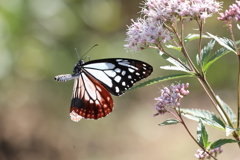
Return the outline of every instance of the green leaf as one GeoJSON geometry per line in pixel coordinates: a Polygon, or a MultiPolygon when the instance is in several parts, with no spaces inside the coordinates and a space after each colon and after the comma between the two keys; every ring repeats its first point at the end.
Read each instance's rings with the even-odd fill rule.
{"type": "Polygon", "coordinates": [[[196,61],[198,66],[200,66],[201,61],[200,61],[198,53],[196,56],[196,61]]]}
{"type": "Polygon", "coordinates": [[[202,62],[202,65],[204,69],[205,67],[205,66],[207,63],[210,56],[212,50],[215,44],[215,40],[211,39],[213,40],[209,40],[211,41],[204,47],[203,48],[200,53],[200,62],[202,62]]]}
{"type": "Polygon", "coordinates": [[[216,61],[220,58],[224,56],[225,55],[230,52],[230,51],[223,47],[223,48],[220,49],[216,52],[215,53],[208,61],[209,62],[205,64],[204,68],[204,72],[206,72],[209,67],[216,61]]]}
{"type": "Polygon", "coordinates": [[[194,72],[189,72],[191,71],[187,70],[184,68],[177,66],[162,66],[159,68],[166,70],[172,70],[181,71],[194,74],[194,72]]]}
{"type": "Polygon", "coordinates": [[[184,116],[189,119],[193,120],[198,121],[201,119],[203,123],[205,123],[206,124],[217,128],[223,130],[225,129],[225,125],[223,121],[213,113],[210,112],[206,110],[194,109],[186,109],[182,108],[181,111],[183,116],[184,116]]]}
{"type": "Polygon", "coordinates": [[[238,24],[237,23],[237,27],[240,31],[240,25],[238,24]]]}
{"type": "Polygon", "coordinates": [[[166,45],[167,48],[174,49],[178,51],[181,51],[182,49],[182,47],[179,47],[171,45],[166,45]]]}
{"type": "Polygon", "coordinates": [[[171,63],[175,66],[179,68],[182,68],[182,70],[185,70],[190,72],[190,69],[187,68],[189,68],[187,64],[183,62],[179,59],[177,60],[169,56],[161,51],[159,51],[159,54],[166,60],[171,63]]]}
{"type": "MultiPolygon", "coordinates": [[[[232,52],[231,51],[224,47],[220,49],[216,52],[214,54],[208,61],[205,65],[204,68],[204,72],[206,72],[212,64],[220,58],[227,54],[228,53],[232,52]]],[[[236,41],[236,44],[239,44],[240,42],[240,41],[236,41]]]]}
{"type": "MultiPolygon", "coordinates": [[[[184,39],[184,43],[186,43],[196,39],[199,39],[200,37],[200,35],[198,34],[188,34],[184,39]]],[[[206,35],[202,35],[202,38],[210,38],[210,37],[206,35]]]]}
{"type": "Polygon", "coordinates": [[[237,130],[229,126],[227,126],[225,127],[226,131],[226,136],[232,135],[231,134],[235,131],[237,130]]]}
{"type": "Polygon", "coordinates": [[[236,53],[236,48],[235,50],[234,43],[229,39],[225,38],[221,38],[213,35],[209,33],[208,34],[209,36],[214,39],[221,45],[231,51],[235,53],[236,53]]]}
{"type": "Polygon", "coordinates": [[[154,84],[165,81],[179,78],[191,77],[195,77],[195,75],[189,74],[176,74],[174,75],[164,76],[151,79],[145,82],[141,83],[138,85],[134,87],[133,87],[130,89],[128,90],[131,90],[146,86],[154,84]]]}
{"type": "Polygon", "coordinates": [[[236,44],[239,44],[240,42],[240,40],[236,41],[236,44]]]}
{"type": "Polygon", "coordinates": [[[214,142],[210,145],[210,149],[214,149],[220,147],[225,144],[230,143],[238,143],[239,141],[231,139],[220,139],[214,142]]]}
{"type": "Polygon", "coordinates": [[[174,125],[180,123],[178,120],[174,119],[169,119],[159,124],[159,126],[172,125],[174,125]]]}
{"type": "Polygon", "coordinates": [[[205,148],[207,148],[210,143],[208,141],[208,134],[205,127],[202,122],[200,118],[197,129],[197,140],[200,145],[205,148]]]}
{"type": "MultiPolygon", "coordinates": [[[[236,121],[236,116],[232,110],[225,102],[221,100],[219,96],[216,96],[217,99],[223,108],[224,110],[227,114],[230,119],[232,124],[234,124],[236,121]]],[[[224,113],[219,113],[223,115],[221,116],[224,117],[225,117],[223,114],[224,113]]],[[[225,120],[226,122],[228,121],[226,120],[225,120]]],[[[219,109],[220,111],[220,108],[219,109]]]]}

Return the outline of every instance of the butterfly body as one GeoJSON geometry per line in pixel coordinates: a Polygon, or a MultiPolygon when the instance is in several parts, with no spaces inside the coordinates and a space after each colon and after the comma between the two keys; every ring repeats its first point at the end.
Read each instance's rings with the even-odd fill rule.
{"type": "Polygon", "coordinates": [[[121,58],[111,58],[109,59],[102,59],[90,61],[85,63],[82,59],[76,64],[73,70],[73,74],[68,74],[56,76],[54,80],[61,81],[67,81],[73,79],[75,80],[73,90],[70,110],[70,114],[73,121],[78,121],[82,118],[93,119],[98,119],[104,117],[113,111],[113,100],[110,93],[116,96],[120,96],[121,95],[138,81],[149,76],[152,72],[153,68],[148,64],[144,62],[138,60],[121,58]]]}

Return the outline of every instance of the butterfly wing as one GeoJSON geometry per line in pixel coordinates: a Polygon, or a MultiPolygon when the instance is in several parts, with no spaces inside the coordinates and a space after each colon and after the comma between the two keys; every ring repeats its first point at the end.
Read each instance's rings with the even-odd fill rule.
{"type": "Polygon", "coordinates": [[[67,81],[75,78],[74,84],[71,103],[70,112],[71,119],[74,121],[78,121],[83,118],[90,119],[98,119],[104,117],[113,111],[113,101],[110,93],[117,96],[122,95],[124,92],[126,90],[133,86],[136,82],[150,75],[153,70],[152,66],[144,62],[131,59],[113,58],[111,59],[101,59],[87,62],[84,65],[82,59],[74,68],[74,74],[69,74],[56,76],[54,80],[61,81],[67,81]]]}
{"type": "Polygon", "coordinates": [[[83,69],[96,79],[112,94],[117,96],[121,95],[138,81],[149,76],[152,72],[154,68],[150,65],[144,62],[138,60],[130,59],[114,58],[110,58],[112,59],[102,59],[90,61],[86,63],[83,65],[83,69]]]}
{"type": "Polygon", "coordinates": [[[104,117],[113,111],[113,100],[110,94],[107,90],[100,82],[90,75],[83,70],[82,71],[80,75],[75,79],[74,84],[71,103],[70,112],[71,119],[74,121],[78,121],[83,117],[87,119],[98,119],[104,117]]]}

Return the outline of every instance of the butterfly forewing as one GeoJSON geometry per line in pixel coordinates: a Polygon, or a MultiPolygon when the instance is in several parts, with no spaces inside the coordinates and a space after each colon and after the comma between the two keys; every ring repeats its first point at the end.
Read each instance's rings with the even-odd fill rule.
{"type": "Polygon", "coordinates": [[[145,78],[151,74],[153,69],[150,65],[144,62],[136,60],[128,59],[121,59],[111,58],[113,59],[108,59],[96,60],[88,62],[83,65],[84,69],[95,78],[99,80],[102,85],[104,85],[110,93],[117,96],[121,95],[127,90],[131,87],[133,86],[133,84],[142,79],[145,78]]]}
{"type": "Polygon", "coordinates": [[[95,79],[90,75],[86,73],[82,72],[79,76],[80,77],[75,79],[73,91],[71,105],[70,113],[74,112],[83,117],[89,119],[98,119],[104,117],[108,114],[112,112],[113,108],[113,101],[111,96],[109,92],[95,79]]]}

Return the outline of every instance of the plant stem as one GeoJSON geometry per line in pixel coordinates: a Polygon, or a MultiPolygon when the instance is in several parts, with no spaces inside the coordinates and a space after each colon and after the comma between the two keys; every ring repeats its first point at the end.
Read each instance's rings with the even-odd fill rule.
{"type": "Polygon", "coordinates": [[[206,77],[203,77],[199,79],[202,81],[208,92],[211,97],[212,101],[213,99],[215,103],[214,102],[214,107],[215,105],[216,109],[219,113],[221,117],[222,117],[226,124],[233,128],[232,122],[231,121],[229,117],[218,100],[216,97],[216,95],[206,79],[204,78],[206,77]]]}
{"type": "MultiPolygon", "coordinates": [[[[180,61],[180,60],[171,55],[167,52],[165,51],[163,47],[162,48],[160,43],[157,43],[155,44],[159,50],[167,55],[173,59],[178,62],[188,70],[191,71],[191,69],[180,61]]],[[[153,47],[152,46],[152,48],[153,48],[153,47]]]]}
{"type": "Polygon", "coordinates": [[[240,90],[240,55],[238,55],[238,88],[237,92],[238,106],[237,113],[238,111],[237,116],[237,128],[239,128],[240,114],[240,92],[239,94],[240,90]]]}
{"type": "MultiPolygon", "coordinates": [[[[219,114],[225,122],[226,124],[232,128],[234,128],[234,127],[229,117],[225,111],[222,107],[220,103],[216,97],[216,95],[209,84],[208,84],[207,80],[203,77],[199,77],[198,79],[200,83],[203,87],[206,92],[214,105],[216,109],[219,113],[219,114]]],[[[232,133],[233,137],[237,140],[239,141],[240,140],[239,137],[238,133],[235,131],[233,132],[232,133]]],[[[238,143],[238,144],[240,148],[240,143],[238,143]]]]}
{"type": "Polygon", "coordinates": [[[184,37],[183,32],[184,26],[183,19],[181,19],[181,36],[179,36],[178,32],[174,29],[173,31],[178,39],[179,42],[182,47],[182,49],[181,49],[183,54],[185,57],[185,58],[187,61],[192,71],[195,71],[193,72],[198,73],[198,71],[194,64],[189,56],[189,54],[188,54],[184,44],[184,40],[183,35],[184,37]]]}
{"type": "Polygon", "coordinates": [[[186,130],[190,136],[195,142],[195,144],[196,142],[198,146],[205,152],[214,159],[217,160],[217,159],[208,152],[204,147],[200,145],[191,133],[185,123],[181,115],[180,110],[179,108],[179,114],[178,112],[179,116],[180,120],[181,118],[181,122],[186,130]]]}
{"type": "MultiPolygon", "coordinates": [[[[201,73],[200,73],[192,62],[186,50],[182,37],[181,36],[181,40],[178,35],[179,34],[176,34],[179,39],[180,42],[182,47],[182,51],[191,68],[195,73],[198,77],[198,79],[200,83],[204,89],[214,105],[220,116],[222,117],[226,124],[232,128],[234,128],[234,127],[228,115],[219,102],[216,95],[207,81],[204,74],[202,70],[201,69],[201,73]]],[[[202,22],[198,23],[200,30],[200,34],[199,51],[199,57],[200,59],[201,44],[202,44],[201,40],[202,30],[202,22]]],[[[239,123],[240,111],[240,94],[238,100],[239,103],[238,108],[238,121],[239,123]]],[[[232,134],[235,139],[238,140],[239,140],[239,136],[235,130],[232,134]]],[[[239,90],[240,88],[240,77],[239,78],[239,90]]],[[[234,41],[235,42],[234,37],[232,37],[234,41]]],[[[236,46],[236,42],[235,44],[234,42],[235,48],[236,46]]],[[[239,60],[240,62],[240,58],[239,56],[239,60]]],[[[240,146],[240,142],[238,145],[240,146]]],[[[239,75],[240,76],[240,72],[239,75]]],[[[231,31],[232,33],[232,30],[231,31]]]]}
{"type": "Polygon", "coordinates": [[[240,92],[239,94],[240,90],[240,54],[238,49],[237,46],[233,32],[232,27],[232,23],[230,22],[229,21],[228,25],[231,37],[234,44],[235,50],[237,54],[238,58],[238,85],[237,83],[238,87],[237,94],[238,104],[238,106],[237,113],[238,111],[237,116],[237,128],[239,128],[240,114],[240,92]]]}
{"type": "MultiPolygon", "coordinates": [[[[200,58],[201,56],[202,40],[203,26],[203,21],[202,20],[198,21],[197,19],[197,23],[199,27],[199,35],[200,35],[198,47],[198,55],[200,62],[200,68],[203,69],[202,64],[202,58],[200,58]]],[[[201,71],[202,75],[204,72],[202,69],[201,71]]]]}

